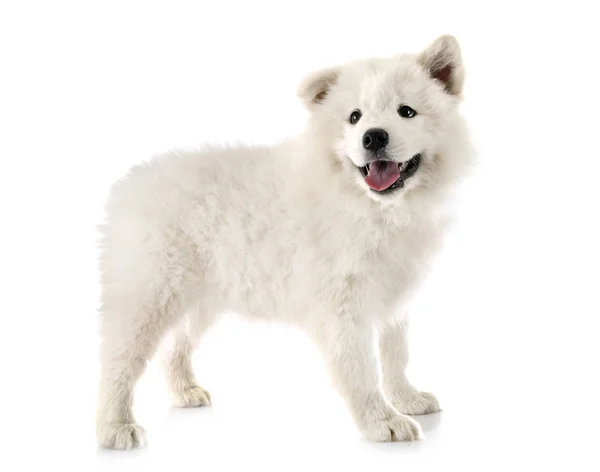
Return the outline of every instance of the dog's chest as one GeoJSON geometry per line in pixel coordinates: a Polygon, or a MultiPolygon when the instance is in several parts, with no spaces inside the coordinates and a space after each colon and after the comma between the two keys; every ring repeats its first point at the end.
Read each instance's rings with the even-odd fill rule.
{"type": "Polygon", "coordinates": [[[369,223],[360,226],[356,225],[344,231],[340,225],[337,230],[321,234],[321,238],[312,245],[312,256],[305,261],[306,265],[301,273],[310,274],[310,285],[317,299],[322,298],[333,303],[347,304],[371,312],[381,312],[390,311],[390,307],[408,298],[425,275],[432,259],[440,244],[441,236],[434,223],[427,221],[414,221],[402,227],[369,223]]]}

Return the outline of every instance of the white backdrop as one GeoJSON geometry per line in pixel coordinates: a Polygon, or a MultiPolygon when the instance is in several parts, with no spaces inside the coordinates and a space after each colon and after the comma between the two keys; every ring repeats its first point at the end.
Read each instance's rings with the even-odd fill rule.
{"type": "Polygon", "coordinates": [[[600,470],[597,451],[599,436],[599,214],[599,33],[591,2],[566,2],[560,9],[547,2],[464,2],[241,2],[57,1],[3,1],[0,5],[0,267],[2,284],[0,422],[2,470],[167,470],[183,467],[201,470],[425,470],[600,470]],[[356,58],[418,51],[442,33],[453,33],[460,41],[468,74],[463,108],[479,151],[480,169],[465,188],[459,223],[413,308],[411,376],[419,387],[436,392],[445,412],[422,420],[427,439],[413,444],[372,444],[360,438],[341,400],[332,389],[315,349],[301,333],[277,325],[249,324],[233,318],[211,331],[194,357],[200,383],[212,392],[214,407],[193,411],[170,408],[158,366],[153,363],[137,389],[136,415],[149,433],[150,446],[133,454],[97,451],[94,436],[98,293],[95,239],[109,185],[134,164],[166,149],[229,141],[271,143],[300,130],[306,115],[294,92],[303,76],[314,69],[356,58]]]}

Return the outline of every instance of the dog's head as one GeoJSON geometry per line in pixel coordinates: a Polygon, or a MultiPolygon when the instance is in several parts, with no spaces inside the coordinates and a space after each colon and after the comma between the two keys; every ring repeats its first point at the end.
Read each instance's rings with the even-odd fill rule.
{"type": "Polygon", "coordinates": [[[453,36],[442,36],[420,54],[353,62],[342,66],[319,71],[307,77],[298,89],[298,93],[311,113],[308,130],[313,138],[333,159],[335,169],[348,179],[352,179],[376,200],[390,202],[414,191],[442,186],[451,182],[461,173],[467,160],[466,131],[458,110],[463,84],[464,73],[459,45],[453,36]]]}

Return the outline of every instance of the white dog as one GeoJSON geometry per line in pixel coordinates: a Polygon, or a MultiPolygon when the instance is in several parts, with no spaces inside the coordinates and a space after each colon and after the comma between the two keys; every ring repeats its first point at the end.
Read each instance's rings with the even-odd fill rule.
{"type": "Polygon", "coordinates": [[[114,187],[107,208],[108,219],[103,229],[101,266],[102,278],[102,363],[96,435],[101,446],[124,450],[142,445],[145,433],[132,416],[132,390],[165,333],[172,332],[176,341],[169,355],[167,378],[176,406],[210,405],[210,394],[197,384],[189,358],[201,335],[226,311],[291,322],[306,330],[320,349],[334,381],[365,438],[376,441],[414,440],[422,435],[418,423],[408,416],[439,411],[437,398],[414,388],[404,376],[408,358],[403,307],[425,274],[449,220],[445,210],[452,190],[469,166],[472,155],[466,128],[458,110],[464,75],[459,46],[452,36],[442,36],[420,54],[359,61],[317,72],[304,81],[297,92],[311,113],[306,129],[298,136],[272,147],[219,149],[166,155],[136,167],[114,187]]]}

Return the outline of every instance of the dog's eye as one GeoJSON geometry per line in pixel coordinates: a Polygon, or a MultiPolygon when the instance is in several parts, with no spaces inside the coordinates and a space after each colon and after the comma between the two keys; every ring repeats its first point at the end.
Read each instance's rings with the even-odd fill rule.
{"type": "Polygon", "coordinates": [[[417,114],[415,110],[410,107],[406,105],[403,105],[399,107],[398,111],[399,115],[405,118],[411,118],[415,116],[417,114]]]}
{"type": "Polygon", "coordinates": [[[351,114],[349,118],[350,125],[351,124],[356,124],[360,119],[362,115],[363,114],[359,111],[361,110],[354,110],[351,114]]]}

